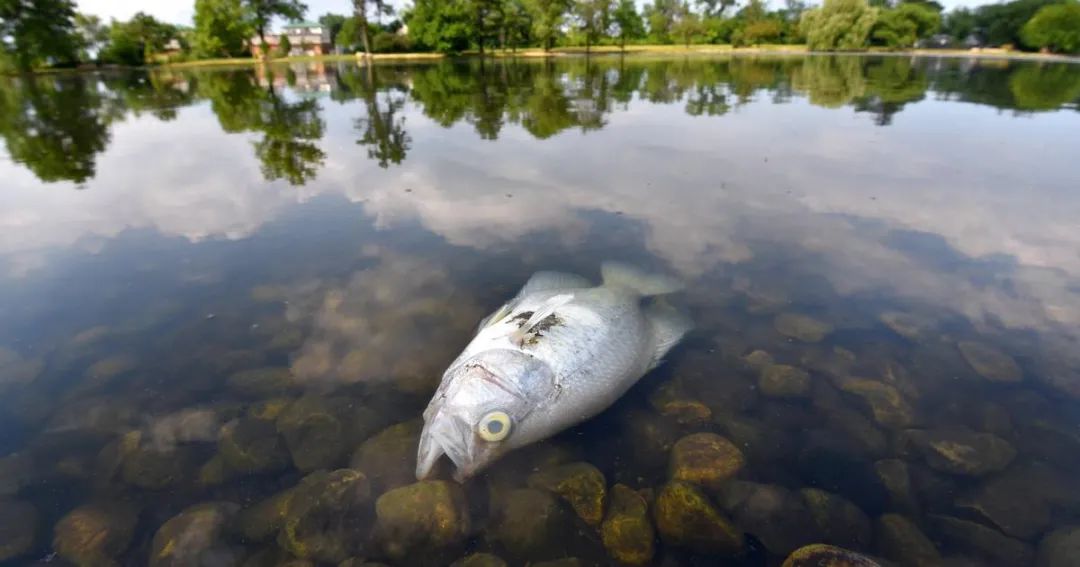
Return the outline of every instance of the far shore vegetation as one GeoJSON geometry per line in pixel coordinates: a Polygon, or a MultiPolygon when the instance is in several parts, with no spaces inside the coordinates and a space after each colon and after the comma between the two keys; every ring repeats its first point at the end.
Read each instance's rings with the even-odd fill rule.
{"type": "Polygon", "coordinates": [[[546,56],[570,53],[634,53],[750,51],[917,51],[934,48],[936,53],[1019,54],[1080,54],[1080,0],[1015,0],[947,11],[935,0],[825,0],[818,6],[799,0],[786,0],[774,10],[761,0],[654,0],[639,10],[634,0],[415,0],[397,15],[386,0],[342,0],[349,13],[328,13],[302,26],[314,36],[289,36],[272,27],[275,21],[304,22],[309,8],[300,0],[195,0],[193,26],[174,25],[140,12],[128,20],[104,22],[98,16],[76,12],[74,0],[0,0],[0,72],[22,72],[107,66],[247,64],[254,61],[354,59],[360,57],[417,59],[460,54],[546,56]]]}

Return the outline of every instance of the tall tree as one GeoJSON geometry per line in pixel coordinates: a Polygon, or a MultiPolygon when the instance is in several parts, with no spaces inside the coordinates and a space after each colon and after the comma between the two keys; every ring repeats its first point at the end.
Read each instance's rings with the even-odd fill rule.
{"type": "Polygon", "coordinates": [[[555,40],[561,31],[567,13],[569,9],[569,0],[528,0],[527,6],[532,17],[534,37],[539,41],[545,51],[549,51],[554,45],[555,40]]]}
{"type": "Polygon", "coordinates": [[[73,0],[0,0],[0,53],[17,68],[24,71],[41,64],[67,64],[75,62],[79,44],[75,31],[75,8],[73,0]]]}
{"type": "Polygon", "coordinates": [[[270,53],[266,46],[266,34],[274,17],[280,17],[292,21],[297,21],[303,18],[307,10],[307,6],[299,0],[244,0],[249,14],[251,23],[260,41],[260,49],[263,59],[269,59],[270,53]]]}
{"type": "Polygon", "coordinates": [[[692,11],[687,1],[679,6],[676,18],[670,28],[670,32],[673,36],[679,38],[687,48],[692,40],[704,33],[704,27],[699,15],[692,11]]]}
{"type": "Polygon", "coordinates": [[[338,35],[348,18],[343,15],[331,13],[326,13],[318,19],[319,24],[328,31],[331,41],[336,43],[336,39],[338,35]]]}
{"type": "Polygon", "coordinates": [[[625,51],[625,46],[628,39],[639,39],[645,37],[645,28],[644,21],[638,12],[634,0],[618,0],[618,4],[612,13],[612,19],[618,31],[618,37],[621,49],[625,51]]]}
{"type": "Polygon", "coordinates": [[[232,57],[244,54],[251,34],[251,26],[245,15],[241,0],[195,0],[193,47],[197,57],[232,57]]]}
{"type": "Polygon", "coordinates": [[[1047,49],[1052,52],[1067,53],[1080,53],[1080,3],[1072,2],[1067,4],[1046,6],[1040,9],[1022,28],[1022,37],[1026,45],[1033,48],[1047,49]]]}
{"type": "Polygon", "coordinates": [[[867,47],[870,32],[878,18],[879,9],[869,6],[866,0],[825,0],[822,6],[804,12],[799,24],[807,37],[807,44],[810,49],[819,50],[854,50],[867,47]]]}
{"type": "Polygon", "coordinates": [[[648,24],[650,41],[657,43],[671,43],[671,29],[677,19],[682,8],[682,4],[677,0],[654,0],[653,4],[646,4],[643,10],[643,14],[648,24]]]}
{"type": "Polygon", "coordinates": [[[696,2],[702,9],[703,16],[707,18],[717,17],[716,18],[722,17],[725,11],[736,4],[736,0],[696,0],[696,2]]]}
{"type": "Polygon", "coordinates": [[[77,13],[74,19],[79,46],[79,59],[83,61],[89,61],[95,58],[108,40],[109,31],[98,16],[85,14],[77,13]]]}
{"type": "Polygon", "coordinates": [[[524,0],[501,0],[499,9],[501,13],[499,35],[500,46],[504,49],[509,45],[513,49],[526,42],[530,36],[532,22],[524,0]]]}
{"type": "Polygon", "coordinates": [[[384,0],[353,0],[354,16],[359,26],[360,33],[362,40],[366,57],[370,57],[372,53],[372,49],[370,35],[368,14],[369,8],[373,8],[376,16],[387,15],[392,13],[392,7],[384,0]]]}
{"type": "Polygon", "coordinates": [[[143,64],[152,59],[153,55],[163,50],[167,43],[178,36],[178,29],[173,25],[162,22],[143,12],[138,12],[127,22],[113,21],[110,26],[108,42],[101,52],[101,59],[109,62],[135,66],[143,64]]]}
{"type": "Polygon", "coordinates": [[[586,41],[586,54],[590,52],[591,47],[601,36],[606,34],[611,22],[612,0],[574,0],[572,8],[574,15],[586,41]]]}

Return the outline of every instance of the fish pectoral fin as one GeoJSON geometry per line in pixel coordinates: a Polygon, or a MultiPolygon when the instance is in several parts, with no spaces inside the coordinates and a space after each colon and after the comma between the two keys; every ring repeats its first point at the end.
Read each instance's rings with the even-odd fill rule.
{"type": "Polygon", "coordinates": [[[557,291],[575,289],[591,288],[593,285],[589,280],[579,275],[552,271],[541,271],[533,274],[519,292],[518,297],[523,297],[529,294],[544,291],[557,291]]]}
{"type": "Polygon", "coordinates": [[[513,308],[512,303],[506,303],[493,313],[486,318],[482,319],[478,327],[477,332],[495,324],[501,321],[512,312],[513,308]]]}
{"type": "Polygon", "coordinates": [[[561,294],[552,297],[547,300],[542,307],[536,310],[523,325],[512,333],[510,337],[510,341],[515,344],[520,345],[523,341],[526,335],[536,327],[542,321],[553,314],[560,307],[565,305],[574,299],[574,294],[561,294]]]}
{"type": "Polygon", "coordinates": [[[645,315],[650,327],[653,339],[653,355],[649,370],[659,366],[663,358],[693,327],[693,323],[687,314],[661,299],[653,302],[645,308],[645,315]]]}

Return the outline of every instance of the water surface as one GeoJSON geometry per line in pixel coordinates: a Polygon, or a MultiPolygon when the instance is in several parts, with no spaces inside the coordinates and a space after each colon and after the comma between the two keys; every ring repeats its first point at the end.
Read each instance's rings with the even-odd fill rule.
{"type": "Polygon", "coordinates": [[[351,556],[398,565],[447,564],[474,551],[495,553],[513,565],[575,556],[585,565],[613,562],[596,528],[528,477],[562,462],[588,462],[601,472],[609,493],[618,482],[652,500],[669,479],[674,441],[708,431],[733,442],[746,462],[735,478],[703,487],[708,502],[747,537],[742,549],[721,551],[660,534],[650,565],[774,564],[803,543],[826,542],[911,564],[1030,564],[1037,549],[1052,555],[1080,516],[1080,234],[1080,68],[1076,65],[897,57],[816,57],[660,58],[465,61],[365,68],[348,64],[49,76],[0,82],[0,456],[0,557],[17,566],[38,561],[134,565],[278,565],[296,557],[331,566],[351,556]],[[540,268],[576,272],[595,279],[604,260],[619,260],[680,276],[697,328],[663,366],[597,419],[508,459],[465,486],[450,535],[376,528],[374,500],[411,482],[417,421],[444,368],[467,342],[477,323],[540,268]]]}

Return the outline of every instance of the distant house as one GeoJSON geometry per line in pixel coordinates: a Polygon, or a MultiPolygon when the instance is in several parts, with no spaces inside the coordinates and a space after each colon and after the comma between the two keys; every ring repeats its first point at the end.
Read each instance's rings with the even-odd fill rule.
{"type": "MultiPolygon", "coordinates": [[[[308,22],[286,25],[281,32],[268,33],[265,40],[272,56],[277,54],[281,35],[288,37],[290,48],[288,56],[311,56],[331,53],[332,47],[329,29],[317,23],[308,22]]],[[[262,41],[256,36],[250,42],[253,57],[258,58],[262,57],[262,41]]]]}
{"type": "Polygon", "coordinates": [[[928,38],[920,40],[916,43],[916,48],[931,49],[946,49],[953,46],[953,38],[946,34],[937,34],[928,38]]]}

